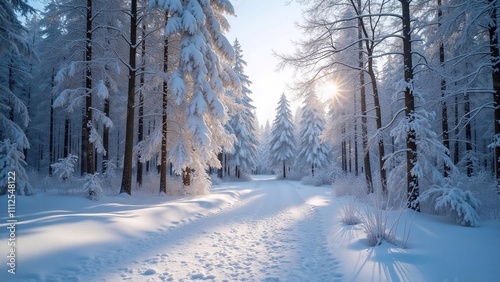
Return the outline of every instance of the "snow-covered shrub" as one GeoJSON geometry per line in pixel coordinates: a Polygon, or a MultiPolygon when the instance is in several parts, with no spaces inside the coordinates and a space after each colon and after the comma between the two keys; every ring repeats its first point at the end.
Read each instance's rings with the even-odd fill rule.
{"type": "Polygon", "coordinates": [[[103,164],[105,169],[103,174],[102,176],[104,184],[108,185],[108,186],[112,185],[113,180],[116,178],[116,170],[117,168],[115,159],[110,159],[112,160],[105,160],[103,164]]]}
{"type": "Polygon", "coordinates": [[[347,225],[354,225],[358,224],[362,222],[362,218],[360,214],[355,205],[355,201],[352,201],[342,207],[340,211],[340,218],[343,223],[347,225]]]}
{"type": "Polygon", "coordinates": [[[430,202],[434,207],[437,212],[455,219],[457,223],[466,226],[479,226],[480,217],[477,211],[481,207],[481,202],[475,197],[471,191],[445,185],[445,187],[434,186],[420,195],[418,200],[422,202],[430,202]]]}
{"type": "Polygon", "coordinates": [[[21,148],[18,147],[17,143],[11,143],[10,139],[6,139],[0,143],[0,195],[6,195],[9,182],[9,180],[14,180],[17,195],[33,195],[33,189],[28,181],[28,176],[24,167],[27,164],[24,160],[25,157],[21,148]]]}
{"type": "Polygon", "coordinates": [[[345,175],[344,177],[340,177],[335,180],[332,185],[335,195],[339,197],[344,196],[349,196],[362,197],[367,194],[367,186],[365,181],[363,177],[356,177],[352,175],[345,175]]]}
{"type": "Polygon", "coordinates": [[[74,172],[75,165],[78,159],[77,155],[70,154],[65,158],[60,158],[57,163],[51,164],[52,169],[54,170],[53,173],[58,177],[60,181],[64,182],[69,181],[72,176],[74,172]]]}
{"type": "Polygon", "coordinates": [[[87,174],[85,178],[85,182],[83,186],[83,190],[87,192],[87,197],[92,200],[97,200],[101,197],[103,196],[103,186],[99,177],[99,176],[98,172],[94,174],[87,174]]]}

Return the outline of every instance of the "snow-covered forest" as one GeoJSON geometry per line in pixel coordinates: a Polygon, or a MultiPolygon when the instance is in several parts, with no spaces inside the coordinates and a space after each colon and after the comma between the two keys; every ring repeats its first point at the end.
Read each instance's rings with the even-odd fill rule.
{"type": "MultiPolygon", "coordinates": [[[[500,61],[499,24],[500,0],[294,0],[302,8],[302,18],[295,19],[302,35],[291,50],[273,52],[280,64],[261,67],[293,71],[286,93],[254,93],[246,66],[258,63],[244,60],[253,50],[227,37],[239,12],[230,0],[46,0],[39,10],[28,0],[0,0],[0,200],[13,219],[11,197],[20,202],[38,197],[57,206],[67,199],[88,201],[81,206],[125,201],[132,206],[140,202],[159,209],[158,199],[168,202],[183,199],[206,199],[207,210],[191,206],[176,218],[169,216],[165,222],[183,222],[211,216],[214,207],[228,209],[254,191],[273,206],[268,194],[258,194],[262,184],[280,191],[271,193],[275,200],[293,198],[293,204],[308,203],[310,209],[285,213],[291,217],[304,212],[313,221],[323,206],[309,197],[339,197],[344,209],[334,209],[341,222],[348,226],[361,224],[370,247],[386,242],[407,247],[411,227],[405,227],[400,237],[398,224],[386,226],[389,217],[399,222],[402,213],[446,216],[459,225],[471,227],[498,225],[500,218],[500,61]],[[274,120],[259,120],[253,95],[269,95],[269,103],[275,103],[274,120]],[[285,196],[288,183],[294,190],[292,198],[285,196]],[[369,205],[371,210],[360,211],[358,201],[369,205]],[[400,215],[382,215],[390,211],[401,211],[400,215]],[[261,175],[275,175],[275,183],[261,175]]],[[[356,276],[336,276],[334,269],[324,266],[328,276],[306,272],[289,278],[295,281],[329,281],[356,280],[356,276]]],[[[321,223],[298,227],[321,233],[335,225],[322,217],[321,223]]],[[[243,279],[273,281],[283,279],[272,271],[263,276],[239,276],[243,279]]],[[[26,216],[26,227],[44,209],[36,205],[26,216]]],[[[72,275],[27,277],[33,281],[68,278],[72,275]]],[[[190,273],[190,279],[217,280],[215,276],[190,273]]],[[[484,273],[488,281],[500,280],[499,272],[484,273]]],[[[327,248],[314,258],[330,260],[327,248]]],[[[427,221],[417,218],[415,224],[424,226],[427,221]]],[[[262,228],[274,228],[268,219],[262,228]]],[[[437,278],[423,275],[418,281],[437,278]]],[[[498,227],[486,230],[498,235],[498,227]]],[[[255,2],[265,10],[265,2],[255,2]]],[[[116,210],[97,209],[112,214],[116,210]]],[[[146,276],[156,274],[146,269],[146,276]]],[[[244,218],[251,213],[239,212],[244,218]]]]}

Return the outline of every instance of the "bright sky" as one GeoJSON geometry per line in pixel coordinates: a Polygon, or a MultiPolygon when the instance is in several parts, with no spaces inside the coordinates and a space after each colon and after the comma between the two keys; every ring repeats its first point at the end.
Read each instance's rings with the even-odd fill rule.
{"type": "MultiPolygon", "coordinates": [[[[302,18],[301,13],[302,6],[295,2],[288,0],[231,0],[238,17],[228,17],[231,27],[231,31],[227,36],[232,44],[237,37],[243,49],[243,58],[247,63],[245,73],[252,82],[250,89],[252,93],[253,104],[256,108],[256,114],[260,124],[265,124],[267,119],[272,124],[280,95],[285,92],[290,102],[294,98],[294,94],[286,87],[293,84],[293,71],[289,69],[282,71],[276,70],[279,60],[273,55],[273,51],[290,54],[295,50],[292,41],[300,38],[301,33],[295,26],[295,22],[300,22],[302,18]]],[[[297,103],[293,103],[291,113],[295,113],[297,103]]]]}

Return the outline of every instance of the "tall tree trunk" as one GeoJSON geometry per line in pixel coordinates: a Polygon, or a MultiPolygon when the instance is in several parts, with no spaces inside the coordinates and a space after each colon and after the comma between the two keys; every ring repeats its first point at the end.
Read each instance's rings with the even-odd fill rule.
{"type": "MultiPolygon", "coordinates": [[[[109,160],[109,153],[110,155],[109,148],[109,128],[106,126],[104,126],[103,131],[103,147],[105,151],[102,157],[103,158],[102,163],[102,173],[104,173],[106,168],[104,164],[109,160]]],[[[104,113],[106,117],[110,117],[110,101],[109,97],[105,99],[104,104],[104,113]]]]}
{"type": "MultiPolygon", "coordinates": [[[[442,129],[443,139],[442,141],[447,150],[446,155],[450,158],[450,148],[449,133],[448,116],[448,112],[446,100],[446,92],[447,86],[445,76],[441,76],[441,96],[442,100],[441,103],[442,125],[442,129]]],[[[445,60],[444,43],[441,41],[439,45],[439,60],[441,65],[442,71],[444,71],[445,65],[445,60]]],[[[441,26],[442,18],[443,13],[441,8],[442,4],[442,0],[437,0],[438,10],[438,16],[439,26],[441,26]]],[[[450,177],[450,168],[449,164],[445,162],[444,164],[443,171],[444,177],[450,177]]]]}
{"type": "MultiPolygon", "coordinates": [[[[357,94],[355,90],[354,95],[354,121],[353,119],[354,125],[354,168],[355,176],[358,176],[359,172],[358,153],[358,131],[357,124],[358,126],[357,105],[357,94]]],[[[359,95],[363,95],[365,90],[364,87],[364,77],[362,82],[360,79],[360,92],[364,92],[359,95]]],[[[364,149],[364,144],[363,146],[363,151],[364,149]]]]}
{"type": "Polygon", "coordinates": [[[454,164],[457,165],[460,159],[460,152],[459,135],[460,132],[459,127],[459,111],[458,100],[458,96],[455,96],[454,103],[454,122],[455,126],[454,135],[455,142],[454,143],[454,154],[453,156],[454,164]]]}
{"type": "MultiPolygon", "coordinates": [[[[500,147],[498,143],[500,139],[500,62],[499,60],[500,52],[498,44],[497,19],[497,10],[495,5],[493,5],[490,16],[491,20],[488,28],[489,34],[490,46],[491,60],[493,65],[492,72],[492,77],[494,93],[493,97],[494,107],[494,131],[497,144],[495,147],[495,154],[494,152],[495,160],[495,175],[497,183],[497,192],[500,196],[500,147]]],[[[489,3],[493,3],[495,0],[489,0],[489,3]]]]}
{"type": "Polygon", "coordinates": [[[286,176],[286,163],[285,165],[286,161],[284,159],[283,161],[283,177],[285,180],[286,176]]]}
{"type": "MultiPolygon", "coordinates": [[[[49,135],[49,176],[52,176],[52,172],[53,172],[51,164],[55,163],[54,162],[54,150],[53,146],[54,126],[54,108],[53,104],[54,100],[52,93],[50,95],[50,114],[49,135]]],[[[53,69],[51,80],[51,92],[54,87],[54,80],[55,78],[54,71],[53,69]]]]}
{"type": "Polygon", "coordinates": [[[70,137],[69,128],[70,119],[69,114],[67,111],[65,116],[64,131],[64,143],[63,156],[64,158],[68,157],[69,153],[69,141],[70,137]]]}
{"type": "MultiPolygon", "coordinates": [[[[144,95],[143,91],[145,79],[145,67],[146,43],[145,39],[146,31],[145,19],[142,19],[141,34],[141,65],[139,77],[139,94],[138,117],[138,142],[141,142],[144,138],[144,95]]],[[[140,153],[137,157],[137,167],[136,182],[139,187],[142,186],[143,178],[143,164],[140,160],[140,153]]]]}
{"type": "Polygon", "coordinates": [[[464,98],[464,115],[466,123],[465,130],[465,135],[466,159],[467,157],[466,164],[467,176],[470,177],[473,175],[473,165],[472,160],[471,158],[473,153],[472,150],[472,133],[471,122],[470,117],[471,119],[470,108],[470,98],[468,93],[465,93],[464,98]]]}
{"type": "Polygon", "coordinates": [[[348,170],[347,167],[347,153],[346,132],[345,113],[345,108],[343,111],[343,120],[341,128],[341,135],[342,137],[341,148],[342,169],[346,175],[348,170]]]}
{"type": "MultiPolygon", "coordinates": [[[[414,119],[415,103],[414,96],[411,85],[413,84],[413,70],[412,57],[411,34],[410,2],[412,0],[400,0],[402,7],[403,45],[404,67],[404,79],[407,85],[405,91],[405,114],[409,123],[413,123],[414,119]]],[[[420,210],[417,200],[419,195],[418,176],[412,172],[413,169],[417,163],[417,154],[416,133],[413,127],[410,127],[407,132],[406,143],[407,186],[408,200],[407,206],[418,211],[420,210]]]]}
{"type": "MultiPolygon", "coordinates": [[[[368,144],[368,138],[367,115],[366,95],[365,80],[365,75],[363,57],[363,42],[362,40],[363,36],[362,31],[363,25],[362,20],[360,17],[358,20],[358,49],[359,47],[358,56],[358,65],[360,69],[359,80],[360,78],[360,97],[362,120],[361,122],[362,132],[363,158],[364,162],[365,179],[367,185],[368,193],[373,193],[374,191],[371,170],[371,165],[369,149],[368,144]]],[[[358,1],[358,10],[361,10],[361,1],[358,1]]]]}
{"type": "Polygon", "coordinates": [[[136,54],[137,44],[136,46],[137,38],[137,0],[131,0],[130,27],[129,66],[129,79],[128,84],[127,107],[126,130],[125,139],[124,163],[120,193],[126,193],[131,195],[131,188],[133,168],[133,159],[134,125],[135,90],[136,82],[136,54]]]}
{"type": "Polygon", "coordinates": [[[221,166],[218,170],[218,178],[222,179],[223,177],[223,165],[224,167],[223,160],[223,152],[221,151],[217,156],[221,166]]]}
{"type": "MultiPolygon", "coordinates": [[[[167,137],[168,131],[167,122],[168,90],[168,85],[165,80],[163,83],[163,89],[162,112],[162,144],[161,151],[160,186],[160,192],[166,193],[166,187],[167,165],[167,137]]],[[[166,75],[168,72],[168,61],[169,46],[168,37],[165,36],[164,40],[163,59],[163,71],[166,75]]],[[[169,18],[168,12],[165,12],[165,26],[168,22],[169,18]]],[[[189,172],[187,172],[187,177],[189,177],[189,172]]]]}
{"type": "Polygon", "coordinates": [[[94,157],[94,149],[93,145],[90,141],[90,136],[92,128],[93,115],[92,110],[92,68],[91,64],[92,58],[92,12],[92,4],[93,0],[87,0],[86,23],[86,41],[85,60],[86,64],[85,77],[85,85],[86,91],[84,119],[83,125],[82,144],[83,144],[82,149],[86,151],[83,155],[85,158],[86,168],[85,173],[91,174],[95,174],[94,157]]]}

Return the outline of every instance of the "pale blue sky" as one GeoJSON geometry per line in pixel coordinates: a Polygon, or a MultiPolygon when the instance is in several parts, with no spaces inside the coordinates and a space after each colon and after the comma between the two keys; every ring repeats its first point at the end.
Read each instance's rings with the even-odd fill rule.
{"type": "MultiPolygon", "coordinates": [[[[276,70],[279,60],[273,56],[273,50],[279,53],[292,53],[294,49],[291,41],[300,39],[301,33],[295,26],[295,22],[300,22],[302,6],[289,0],[232,0],[237,17],[227,17],[231,25],[231,30],[227,36],[232,43],[237,37],[242,47],[244,60],[248,63],[245,72],[253,83],[251,87],[253,103],[257,108],[256,113],[259,121],[262,125],[268,120],[272,123],[280,95],[284,92],[291,101],[294,96],[288,88],[286,84],[293,84],[293,71],[289,70],[280,71],[276,70]]],[[[296,103],[293,103],[292,113],[296,110],[296,103]]]]}

